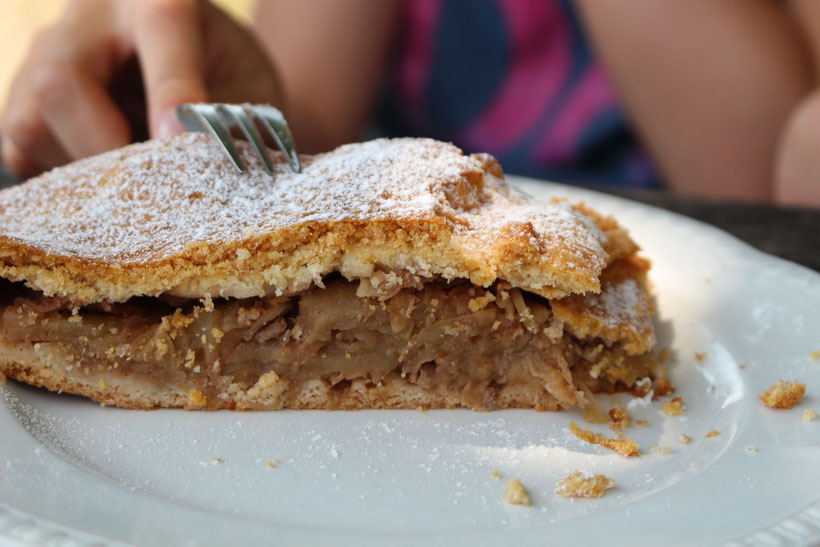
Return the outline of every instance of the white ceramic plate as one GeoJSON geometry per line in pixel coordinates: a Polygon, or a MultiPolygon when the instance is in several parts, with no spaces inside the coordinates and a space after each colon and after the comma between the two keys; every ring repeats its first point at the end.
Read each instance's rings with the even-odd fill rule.
{"type": "Polygon", "coordinates": [[[260,543],[358,545],[414,544],[425,541],[454,545],[607,543],[612,544],[809,544],[820,540],[820,421],[802,422],[802,410],[820,406],[820,361],[810,359],[810,351],[820,349],[820,274],[762,254],[709,226],[641,204],[568,187],[516,179],[526,190],[544,200],[555,195],[584,200],[624,223],[654,262],[653,275],[660,308],[660,345],[673,348],[678,358],[670,373],[689,411],[682,417],[665,417],[657,403],[631,410],[634,418],[647,418],[652,427],[628,429],[645,454],[631,459],[577,440],[567,429],[578,413],[415,411],[216,413],[125,411],[8,382],[0,391],[0,536],[6,543],[192,545],[218,545],[260,543]],[[600,500],[570,500],[554,495],[556,482],[576,469],[613,476],[617,486],[600,500]],[[765,409],[756,395],[780,378],[808,383],[808,395],[792,410],[765,409]],[[506,478],[519,477],[533,497],[533,508],[506,505],[501,494],[506,478]],[[651,453],[653,443],[675,449],[669,456],[651,453]],[[679,444],[681,432],[693,437],[690,445],[679,444]],[[704,437],[713,428],[720,436],[704,437]]]}

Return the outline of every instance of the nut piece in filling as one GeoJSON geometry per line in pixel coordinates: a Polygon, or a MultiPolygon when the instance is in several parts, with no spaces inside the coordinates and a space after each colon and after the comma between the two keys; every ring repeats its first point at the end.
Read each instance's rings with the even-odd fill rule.
{"type": "Polygon", "coordinates": [[[637,255],[638,247],[615,221],[584,206],[559,202],[540,204],[505,185],[499,165],[487,155],[465,155],[455,146],[426,139],[381,140],[344,146],[332,152],[304,159],[302,173],[291,173],[279,155],[274,175],[267,174],[245,143],[238,143],[248,171],[238,175],[206,135],[182,135],[134,145],[62,167],[0,194],[0,376],[88,397],[105,404],[132,408],[241,409],[318,408],[532,408],[543,410],[594,406],[593,392],[665,393],[671,389],[663,368],[651,354],[655,339],[647,277],[649,262],[637,255]]]}

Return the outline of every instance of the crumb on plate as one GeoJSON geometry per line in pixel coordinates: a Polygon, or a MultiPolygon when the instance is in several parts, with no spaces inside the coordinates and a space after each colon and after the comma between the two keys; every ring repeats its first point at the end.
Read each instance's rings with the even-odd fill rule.
{"type": "Polygon", "coordinates": [[[758,448],[754,445],[750,444],[745,446],[745,451],[750,452],[757,452],[758,450],[758,448]]]}
{"type": "Polygon", "coordinates": [[[579,471],[575,471],[558,483],[555,492],[561,496],[570,497],[600,498],[606,493],[606,490],[613,487],[615,482],[613,479],[601,474],[597,474],[593,475],[589,473],[579,471]]]}
{"type": "Polygon", "coordinates": [[[576,422],[572,421],[570,425],[570,430],[575,436],[584,441],[593,444],[597,444],[616,451],[628,457],[636,457],[641,455],[638,444],[633,440],[627,438],[621,439],[609,439],[602,435],[589,430],[588,428],[583,430],[578,426],[576,422]]]}
{"type": "Polygon", "coordinates": [[[768,408],[786,409],[791,409],[805,393],[806,389],[806,384],[797,381],[791,382],[786,382],[780,379],[773,385],[758,396],[768,408]]]}
{"type": "Polygon", "coordinates": [[[694,354],[695,358],[698,362],[702,362],[707,356],[708,355],[704,352],[695,352],[694,354]]]}
{"type": "Polygon", "coordinates": [[[673,448],[672,448],[668,446],[660,446],[656,444],[655,444],[651,446],[652,452],[659,454],[664,455],[672,454],[674,452],[673,448]]]}
{"type": "Polygon", "coordinates": [[[715,437],[720,435],[719,431],[715,429],[710,430],[705,436],[706,438],[710,438],[715,437]]]}
{"type": "Polygon", "coordinates": [[[661,410],[666,414],[670,416],[678,416],[682,415],[686,413],[686,408],[682,401],[682,397],[678,396],[670,399],[665,402],[661,410]]]}
{"type": "Polygon", "coordinates": [[[817,420],[818,414],[816,410],[812,408],[803,410],[802,418],[804,422],[809,422],[817,420]]]}
{"type": "Polygon", "coordinates": [[[820,360],[820,350],[814,350],[810,352],[810,356],[811,358],[816,360],[820,360]]]}
{"type": "Polygon", "coordinates": [[[643,427],[648,427],[650,426],[650,422],[649,424],[648,420],[641,418],[643,419],[640,419],[636,420],[635,424],[638,426],[643,427]]]}
{"type": "Polygon", "coordinates": [[[500,473],[497,469],[492,472],[492,477],[498,479],[496,478],[500,478],[500,473]]]}
{"type": "Polygon", "coordinates": [[[609,426],[613,431],[620,432],[629,427],[630,423],[630,415],[627,409],[621,405],[615,405],[609,412],[609,416],[613,423],[609,426]]]}
{"type": "Polygon", "coordinates": [[[527,491],[519,479],[515,478],[511,478],[506,483],[504,489],[504,500],[511,505],[521,505],[529,507],[532,505],[531,499],[527,491]]]}
{"type": "Polygon", "coordinates": [[[692,439],[691,437],[685,434],[680,434],[680,443],[685,445],[690,443],[692,439]]]}
{"type": "Polygon", "coordinates": [[[271,469],[273,469],[277,466],[278,462],[278,459],[274,459],[272,460],[267,460],[266,462],[266,466],[271,469]]]}

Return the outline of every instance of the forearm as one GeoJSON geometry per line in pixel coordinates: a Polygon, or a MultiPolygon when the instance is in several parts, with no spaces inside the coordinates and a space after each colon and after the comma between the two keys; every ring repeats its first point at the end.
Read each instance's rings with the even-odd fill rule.
{"type": "Polygon", "coordinates": [[[820,3],[815,0],[791,0],[790,5],[795,22],[803,32],[804,39],[810,50],[814,68],[813,91],[803,99],[791,114],[781,140],[777,155],[775,178],[775,200],[780,203],[791,205],[820,207],[820,3]]]}
{"type": "Polygon", "coordinates": [[[280,72],[287,99],[287,115],[299,148],[306,153],[323,151],[358,138],[373,109],[380,89],[392,39],[398,5],[397,0],[312,0],[308,2],[295,2],[291,0],[264,0],[259,3],[255,25],[258,35],[280,72]]]}
{"type": "Polygon", "coordinates": [[[628,112],[671,188],[693,194],[746,199],[772,199],[773,168],[777,145],[790,112],[810,88],[811,73],[804,46],[784,9],[767,0],[691,0],[686,2],[629,0],[615,2],[579,1],[590,34],[628,112]]]}

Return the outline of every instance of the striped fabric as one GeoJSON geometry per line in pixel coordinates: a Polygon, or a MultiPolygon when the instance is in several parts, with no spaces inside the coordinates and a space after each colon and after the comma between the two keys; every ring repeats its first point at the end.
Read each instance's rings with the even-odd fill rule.
{"type": "Polygon", "coordinates": [[[612,87],[586,41],[571,0],[405,0],[402,17],[403,33],[381,119],[387,134],[426,136],[452,141],[467,151],[487,151],[498,157],[507,172],[567,182],[580,182],[648,187],[658,185],[656,175],[634,138],[612,87]]]}

